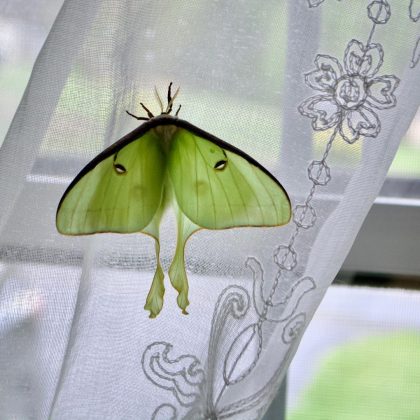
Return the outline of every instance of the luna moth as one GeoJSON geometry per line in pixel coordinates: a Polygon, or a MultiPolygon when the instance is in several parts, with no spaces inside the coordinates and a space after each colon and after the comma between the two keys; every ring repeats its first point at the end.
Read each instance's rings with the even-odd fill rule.
{"type": "Polygon", "coordinates": [[[106,149],[85,166],[65,191],[58,206],[56,217],[56,228],[63,235],[85,235],[110,232],[117,233],[128,233],[141,232],[155,239],[156,269],[144,308],[149,311],[152,319],[162,310],[164,294],[164,274],[160,261],[159,225],[165,210],[170,206],[175,211],[177,226],[177,237],[176,250],[168,272],[172,285],[178,292],[177,302],[184,315],[189,304],[188,295],[189,286],[184,261],[184,251],[186,242],[193,233],[201,229],[222,229],[251,226],[280,226],[289,222],[291,215],[291,205],[286,191],[273,175],[254,159],[239,149],[187,122],[178,118],[180,105],[175,115],[170,115],[178,89],[172,98],[171,83],[168,89],[166,110],[155,88],[155,93],[161,109],[161,115],[155,116],[141,103],[148,117],[139,117],[126,111],[130,116],[145,122],[106,149]]]}

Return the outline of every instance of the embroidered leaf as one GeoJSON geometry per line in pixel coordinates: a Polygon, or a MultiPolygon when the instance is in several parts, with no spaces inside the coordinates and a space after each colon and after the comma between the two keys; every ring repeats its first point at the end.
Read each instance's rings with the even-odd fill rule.
{"type": "Polygon", "coordinates": [[[230,385],[239,382],[247,376],[254,367],[258,360],[262,349],[262,335],[261,328],[256,324],[251,324],[238,334],[230,346],[225,358],[223,373],[225,384],[230,385]]]}

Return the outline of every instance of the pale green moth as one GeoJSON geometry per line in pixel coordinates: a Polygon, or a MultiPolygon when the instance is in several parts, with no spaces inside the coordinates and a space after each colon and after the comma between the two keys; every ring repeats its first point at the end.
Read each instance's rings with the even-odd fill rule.
{"type": "Polygon", "coordinates": [[[280,226],[289,222],[291,215],[291,206],[287,193],[273,175],[252,158],[237,148],[177,117],[180,107],[175,115],[170,115],[176,94],[171,97],[171,83],[168,90],[168,105],[164,111],[161,99],[156,94],[162,113],[156,117],[142,104],[149,118],[135,116],[127,111],[130,116],[147,121],[106,149],[83,168],[64,193],[57,210],[56,225],[59,232],[66,235],[84,235],[109,232],[118,233],[142,232],[154,238],[157,266],[144,309],[150,311],[150,317],[156,317],[162,309],[164,292],[164,275],[159,258],[159,225],[165,209],[171,206],[175,212],[177,223],[177,242],[175,254],[168,272],[171,283],[178,292],[177,303],[185,315],[188,304],[188,282],[184,262],[184,250],[187,239],[199,229],[220,229],[251,226],[280,226]]]}

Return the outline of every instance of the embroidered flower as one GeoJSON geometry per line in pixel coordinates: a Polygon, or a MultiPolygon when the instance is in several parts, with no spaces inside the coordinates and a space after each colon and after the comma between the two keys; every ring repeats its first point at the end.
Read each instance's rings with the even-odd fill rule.
{"type": "Polygon", "coordinates": [[[315,61],[316,69],[305,74],[305,83],[313,89],[321,92],[320,94],[310,97],[300,104],[298,109],[301,114],[311,118],[313,129],[319,131],[329,129],[338,125],[341,136],[349,143],[353,143],[361,137],[375,137],[379,134],[381,127],[379,117],[373,109],[386,109],[394,107],[396,103],[394,92],[400,80],[394,75],[375,76],[382,64],[384,53],[381,45],[373,43],[366,46],[354,39],[349,42],[344,55],[344,68],[336,58],[326,55],[317,55],[315,61]]]}

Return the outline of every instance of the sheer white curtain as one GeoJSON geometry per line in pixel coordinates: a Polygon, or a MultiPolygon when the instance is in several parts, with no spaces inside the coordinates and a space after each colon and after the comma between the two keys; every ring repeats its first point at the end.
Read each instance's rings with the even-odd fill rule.
{"type": "MultiPolygon", "coordinates": [[[[342,263],[363,220],[381,186],[397,148],[419,104],[418,32],[418,4],[414,1],[295,0],[285,1],[169,1],[66,0],[36,61],[29,83],[0,152],[0,220],[0,418],[75,419],[261,418],[277,390],[307,324],[342,263]],[[140,234],[124,235],[106,234],[83,237],[60,237],[55,228],[55,212],[61,195],[78,171],[101,150],[137,126],[124,110],[140,114],[139,100],[157,112],[153,86],[164,92],[170,80],[181,87],[178,100],[182,105],[180,117],[237,146],[254,157],[280,180],[290,195],[294,211],[293,221],[281,228],[244,228],[222,231],[201,231],[192,237],[186,250],[191,302],[187,317],[177,308],[175,292],[167,285],[164,308],[155,320],[143,309],[155,266],[153,239],[140,234]]],[[[162,259],[166,271],[174,250],[175,222],[169,213],[161,229],[162,259]]]]}

